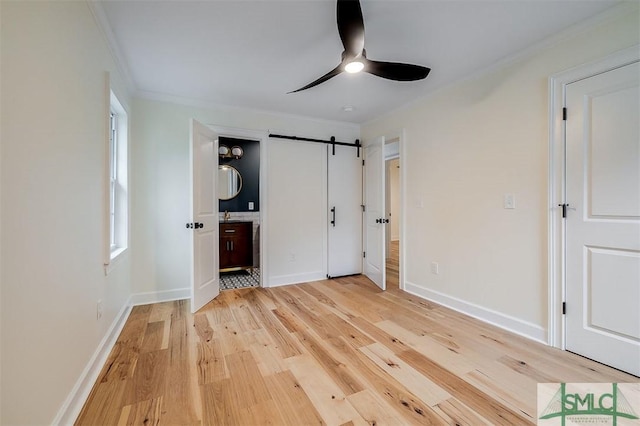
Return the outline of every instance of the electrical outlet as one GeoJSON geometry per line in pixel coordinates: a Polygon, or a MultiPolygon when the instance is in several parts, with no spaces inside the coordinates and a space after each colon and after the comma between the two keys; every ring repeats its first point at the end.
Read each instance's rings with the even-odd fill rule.
{"type": "Polygon", "coordinates": [[[296,255],[294,253],[290,253],[288,258],[289,262],[295,262],[296,260],[296,255]]]}
{"type": "Polygon", "coordinates": [[[506,209],[515,209],[516,206],[515,201],[515,196],[512,194],[504,194],[503,202],[505,210],[506,209]]]}
{"type": "Polygon", "coordinates": [[[436,262],[431,262],[431,272],[432,274],[439,275],[439,264],[436,262]]]}
{"type": "Polygon", "coordinates": [[[97,303],[97,311],[96,309],[97,314],[97,318],[98,320],[102,318],[103,312],[103,307],[102,300],[98,300],[97,303]]]}

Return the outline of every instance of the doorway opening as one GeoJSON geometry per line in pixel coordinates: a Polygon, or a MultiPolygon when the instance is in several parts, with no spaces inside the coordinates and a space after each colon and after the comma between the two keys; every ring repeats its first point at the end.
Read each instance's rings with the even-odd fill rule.
{"type": "Polygon", "coordinates": [[[260,279],[260,144],[257,140],[221,137],[219,139],[218,180],[219,224],[220,228],[219,251],[220,288],[223,290],[259,286],[260,279]]]}
{"type": "Polygon", "coordinates": [[[386,290],[399,289],[399,276],[400,216],[400,161],[399,157],[385,160],[385,165],[386,170],[385,179],[385,189],[386,197],[385,216],[389,221],[385,230],[386,256],[385,262],[386,272],[386,290]]]}
{"type": "Polygon", "coordinates": [[[403,220],[402,209],[402,201],[403,175],[401,167],[402,133],[386,138],[384,147],[385,171],[384,187],[385,199],[385,217],[387,221],[385,232],[385,282],[387,290],[399,290],[403,289],[401,278],[401,256],[403,220]]]}

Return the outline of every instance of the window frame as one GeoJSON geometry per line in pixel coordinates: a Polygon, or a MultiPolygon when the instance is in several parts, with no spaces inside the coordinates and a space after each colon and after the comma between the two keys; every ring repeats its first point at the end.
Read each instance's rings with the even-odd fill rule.
{"type": "Polygon", "coordinates": [[[126,252],[129,245],[129,232],[128,162],[128,115],[125,109],[113,91],[109,90],[107,153],[105,176],[106,190],[105,257],[106,272],[109,272],[109,267],[126,252]]]}

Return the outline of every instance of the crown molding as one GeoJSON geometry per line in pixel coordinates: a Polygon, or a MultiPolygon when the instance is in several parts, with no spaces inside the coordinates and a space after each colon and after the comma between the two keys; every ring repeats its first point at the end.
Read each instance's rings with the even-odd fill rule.
{"type": "Polygon", "coordinates": [[[131,94],[135,93],[137,89],[134,81],[131,75],[130,69],[126,60],[120,48],[102,5],[101,1],[97,0],[85,0],[97,25],[103,36],[111,53],[117,68],[121,75],[128,90],[131,94]]]}
{"type": "Polygon", "coordinates": [[[409,110],[429,98],[443,91],[462,83],[477,79],[484,76],[492,74],[517,62],[533,56],[559,43],[581,35],[594,28],[627,15],[640,14],[640,3],[633,1],[623,1],[600,13],[584,20],[576,23],[561,31],[551,35],[544,39],[531,45],[527,48],[505,57],[484,68],[432,89],[420,97],[361,124],[361,126],[365,127],[378,121],[392,116],[403,111],[409,110]]]}

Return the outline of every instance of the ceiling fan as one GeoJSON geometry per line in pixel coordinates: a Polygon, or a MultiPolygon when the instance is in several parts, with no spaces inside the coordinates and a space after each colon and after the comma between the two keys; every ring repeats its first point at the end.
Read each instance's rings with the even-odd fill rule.
{"type": "Polygon", "coordinates": [[[375,61],[367,58],[364,46],[364,22],[359,0],[337,0],[337,23],[338,31],[344,47],[340,64],[335,68],[316,80],[290,93],[300,92],[320,84],[345,71],[351,73],[363,71],[387,79],[399,81],[412,81],[424,79],[430,73],[430,68],[411,64],[375,61]]]}

